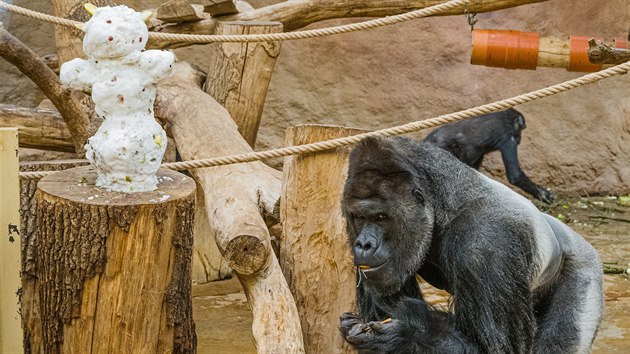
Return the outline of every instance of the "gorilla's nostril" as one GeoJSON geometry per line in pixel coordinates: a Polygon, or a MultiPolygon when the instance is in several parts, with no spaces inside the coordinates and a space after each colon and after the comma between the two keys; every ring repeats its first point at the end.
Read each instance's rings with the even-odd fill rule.
{"type": "Polygon", "coordinates": [[[367,243],[369,244],[367,244],[362,248],[366,251],[367,251],[371,249],[372,248],[371,244],[367,243]]]}

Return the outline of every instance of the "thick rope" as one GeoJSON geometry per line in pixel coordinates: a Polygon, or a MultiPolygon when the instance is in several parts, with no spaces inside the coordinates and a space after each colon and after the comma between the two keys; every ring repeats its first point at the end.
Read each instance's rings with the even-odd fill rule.
{"type": "MultiPolygon", "coordinates": [[[[371,20],[363,22],[318,29],[291,32],[262,34],[232,35],[202,35],[150,32],[148,37],[170,42],[202,43],[223,42],[252,42],[275,41],[293,40],[326,36],[370,29],[395,24],[444,12],[458,7],[462,7],[462,15],[464,12],[463,7],[473,0],[452,0],[437,5],[401,14],[371,20]]],[[[0,1],[0,9],[8,10],[19,14],[54,23],[71,27],[76,27],[80,22],[70,20],[41,13],[23,8],[0,1]]]]}
{"type": "MultiPolygon", "coordinates": [[[[175,170],[184,170],[258,161],[268,159],[328,150],[356,143],[367,137],[392,136],[414,132],[481,115],[502,110],[567,91],[611,77],[626,74],[630,68],[630,61],[598,72],[589,74],[548,87],[495,102],[425,120],[417,121],[398,126],[352,136],[308,144],[262,151],[200,160],[196,160],[162,164],[162,167],[175,170]]],[[[19,174],[22,179],[36,179],[55,172],[24,172],[19,174]]]]}

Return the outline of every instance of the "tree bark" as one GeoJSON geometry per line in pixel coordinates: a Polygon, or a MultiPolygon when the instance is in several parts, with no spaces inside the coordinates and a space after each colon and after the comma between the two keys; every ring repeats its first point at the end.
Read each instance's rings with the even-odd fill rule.
{"type": "MultiPolygon", "coordinates": [[[[29,348],[41,348],[48,353],[92,353],[113,352],[136,353],[159,353],[163,352],[194,353],[196,345],[192,308],[190,272],[190,261],[192,250],[192,229],[195,185],[192,179],[171,170],[160,170],[157,175],[161,180],[158,191],[134,194],[108,192],[94,186],[96,173],[90,166],[61,171],[46,177],[39,182],[37,194],[37,219],[38,229],[35,236],[35,293],[40,295],[41,324],[41,336],[36,336],[36,328],[30,328],[29,348]]],[[[30,294],[24,294],[26,303],[30,303],[30,294]]]]}
{"type": "Polygon", "coordinates": [[[17,127],[19,130],[19,141],[20,147],[67,152],[75,152],[75,146],[71,134],[59,113],[55,110],[32,108],[27,108],[6,104],[0,104],[0,127],[17,127]]]}
{"type": "MultiPolygon", "coordinates": [[[[252,329],[259,353],[303,353],[303,346],[300,325],[296,307],[269,242],[269,232],[263,216],[272,215],[274,206],[279,197],[281,184],[280,173],[260,162],[192,170],[192,174],[204,190],[207,215],[220,251],[241,281],[254,316],[252,329]]],[[[176,141],[189,143],[178,146],[182,158],[188,160],[248,152],[253,150],[240,135],[234,122],[226,110],[197,86],[195,72],[187,63],[177,63],[173,75],[159,84],[156,105],[157,116],[166,121],[176,141]]]]}
{"type": "MultiPolygon", "coordinates": [[[[280,246],[280,263],[296,302],[301,321],[306,353],[355,353],[339,334],[337,324],[342,313],[355,307],[355,273],[345,231],[345,221],[341,213],[340,202],[347,171],[349,146],[338,149],[303,155],[287,157],[284,164],[284,179],[280,211],[283,230],[280,246]]],[[[286,146],[299,145],[364,133],[364,130],[330,126],[305,125],[287,129],[286,146]]]]}
{"type": "MultiPolygon", "coordinates": [[[[22,241],[22,265],[21,269],[23,302],[22,310],[24,346],[26,353],[43,353],[44,349],[41,341],[31,344],[29,338],[41,338],[42,332],[40,309],[40,298],[37,289],[36,268],[35,263],[37,250],[35,233],[38,229],[37,224],[37,204],[35,198],[38,180],[20,180],[20,216],[21,220],[20,235],[22,241]]],[[[58,161],[35,162],[20,162],[20,172],[43,171],[58,171],[88,164],[87,160],[56,160],[58,161]]]]}
{"type": "Polygon", "coordinates": [[[8,32],[0,24],[0,56],[15,66],[33,81],[53,103],[61,114],[73,138],[75,150],[79,156],[84,157],[84,146],[90,136],[96,131],[95,127],[91,127],[91,118],[93,111],[88,103],[89,98],[84,94],[61,85],[57,76],[33,51],[8,32]]]}
{"type": "Polygon", "coordinates": [[[615,65],[624,63],[630,61],[630,50],[622,48],[615,48],[601,41],[598,41],[594,39],[590,39],[589,42],[588,56],[591,63],[598,64],[613,64],[615,65]]]}
{"type": "MultiPolygon", "coordinates": [[[[278,21],[284,25],[284,31],[294,31],[320,21],[336,18],[365,17],[384,17],[420,9],[436,5],[444,2],[444,0],[366,0],[362,1],[348,0],[291,0],[236,14],[189,23],[159,25],[152,30],[173,33],[214,34],[218,21],[278,21]]],[[[478,13],[494,11],[512,7],[541,2],[549,0],[479,0],[471,3],[468,7],[469,12],[478,13]]],[[[160,41],[153,39],[148,44],[154,48],[172,48],[190,45],[193,43],[160,41]]],[[[440,16],[457,15],[464,15],[463,7],[437,14],[440,16]]]]}
{"type": "MultiPolygon", "coordinates": [[[[254,147],[268,89],[276,60],[280,52],[280,42],[262,42],[260,43],[221,43],[213,44],[214,51],[208,56],[208,73],[204,86],[204,90],[226,109],[236,123],[239,131],[251,147],[254,147]]],[[[217,28],[217,34],[246,34],[277,33],[282,32],[282,24],[271,22],[220,22],[217,28]]]]}

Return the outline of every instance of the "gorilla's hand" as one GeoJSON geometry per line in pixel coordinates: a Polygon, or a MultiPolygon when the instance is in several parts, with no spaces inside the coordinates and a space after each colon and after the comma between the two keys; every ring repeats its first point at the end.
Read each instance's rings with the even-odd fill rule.
{"type": "Polygon", "coordinates": [[[361,322],[359,315],[349,312],[344,312],[340,317],[340,324],[339,328],[344,338],[347,338],[349,331],[356,325],[360,324],[361,322]]]}
{"type": "Polygon", "coordinates": [[[395,319],[387,321],[375,321],[367,323],[361,323],[357,315],[350,313],[345,313],[341,316],[340,323],[340,329],[345,339],[357,349],[363,349],[378,353],[386,353],[392,348],[400,347],[400,343],[403,339],[400,335],[404,326],[401,321],[395,319]]]}
{"type": "Polygon", "coordinates": [[[543,188],[539,188],[538,199],[548,204],[552,203],[554,201],[555,197],[556,196],[554,192],[548,189],[543,188]]]}

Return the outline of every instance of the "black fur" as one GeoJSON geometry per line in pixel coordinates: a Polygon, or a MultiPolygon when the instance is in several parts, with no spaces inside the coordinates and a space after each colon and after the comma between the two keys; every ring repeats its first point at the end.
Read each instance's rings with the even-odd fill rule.
{"type": "Polygon", "coordinates": [[[363,353],[514,353],[545,352],[552,342],[570,352],[584,347],[583,338],[589,344],[601,314],[601,266],[593,249],[579,236],[562,224],[549,220],[524,198],[500,184],[489,179],[432,144],[400,138],[370,139],[361,142],[351,151],[348,175],[342,202],[355,264],[357,268],[357,302],[360,315],[342,314],[340,329],[345,339],[363,353]],[[454,312],[437,311],[425,303],[415,278],[417,273],[433,285],[446,290],[453,296],[454,312]],[[585,295],[564,279],[576,276],[589,288],[590,299],[581,300],[585,295]],[[585,318],[582,314],[585,308],[593,311],[586,319],[587,329],[576,334],[576,323],[585,318]],[[558,305],[552,299],[572,296],[575,303],[558,305]],[[392,322],[380,322],[391,317],[392,322]]]}
{"type": "Polygon", "coordinates": [[[553,201],[555,197],[554,193],[532,182],[521,169],[518,159],[518,146],[521,140],[521,131],[526,128],[525,120],[522,114],[515,109],[511,108],[504,111],[483,115],[470,119],[444,125],[432,131],[425,139],[450,152],[463,162],[478,170],[486,154],[493,151],[500,150],[507,176],[510,183],[518,187],[535,198],[548,203],[553,201]]]}

